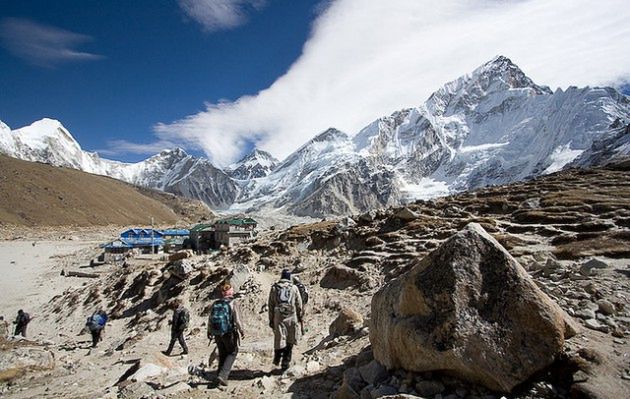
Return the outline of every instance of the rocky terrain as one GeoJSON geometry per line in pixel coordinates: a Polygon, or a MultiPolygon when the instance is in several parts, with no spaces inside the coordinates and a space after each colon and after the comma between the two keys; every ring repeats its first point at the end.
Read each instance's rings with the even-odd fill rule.
{"type": "Polygon", "coordinates": [[[39,317],[33,321],[33,341],[11,341],[0,346],[0,394],[10,398],[57,397],[290,398],[374,398],[386,396],[436,398],[624,398],[630,390],[630,161],[594,169],[572,169],[525,182],[481,189],[463,194],[412,203],[405,206],[263,232],[256,241],[211,255],[191,256],[182,254],[178,260],[144,257],[133,259],[125,270],[103,265],[102,277],[63,291],[34,311],[39,317]],[[272,335],[266,324],[266,302],[269,288],[284,266],[292,269],[308,287],[312,296],[307,307],[306,330],[293,366],[282,374],[271,365],[272,335]],[[205,337],[207,315],[218,286],[225,278],[233,281],[245,322],[245,335],[228,388],[218,389],[207,366],[211,350],[205,337]],[[192,354],[165,358],[160,352],[168,341],[169,300],[179,296],[191,310],[191,326],[187,335],[192,354]],[[98,349],[89,350],[88,335],[79,335],[87,315],[101,305],[113,318],[98,349]]]}
{"type": "Polygon", "coordinates": [[[138,187],[108,177],[93,175],[73,169],[57,167],[39,163],[28,162],[0,155],[0,191],[2,198],[0,205],[0,225],[3,230],[15,226],[81,226],[147,224],[153,219],[156,224],[171,224],[195,221],[212,217],[213,213],[202,202],[174,196],[175,195],[138,187]]]}

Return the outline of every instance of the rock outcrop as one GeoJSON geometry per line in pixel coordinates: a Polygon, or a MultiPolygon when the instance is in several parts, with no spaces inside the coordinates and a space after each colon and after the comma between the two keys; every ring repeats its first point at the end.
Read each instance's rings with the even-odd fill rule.
{"type": "Polygon", "coordinates": [[[478,224],[472,222],[415,265],[409,272],[390,282],[374,295],[371,305],[372,311],[370,337],[375,359],[389,368],[401,368],[412,371],[442,371],[498,391],[508,392],[535,373],[551,364],[563,347],[564,339],[576,333],[573,322],[557,305],[535,285],[526,272],[510,254],[478,224]]]}

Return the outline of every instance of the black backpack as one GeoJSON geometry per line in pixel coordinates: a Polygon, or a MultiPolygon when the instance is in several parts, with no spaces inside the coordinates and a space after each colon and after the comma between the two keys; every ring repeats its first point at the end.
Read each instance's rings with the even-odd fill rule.
{"type": "Polygon", "coordinates": [[[298,288],[303,305],[307,305],[309,298],[309,294],[307,289],[305,285],[300,281],[295,281],[294,283],[297,287],[298,288]]]}

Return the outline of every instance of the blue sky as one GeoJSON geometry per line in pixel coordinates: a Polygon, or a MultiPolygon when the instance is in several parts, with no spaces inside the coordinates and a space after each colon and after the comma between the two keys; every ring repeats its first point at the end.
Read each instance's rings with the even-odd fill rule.
{"type": "Polygon", "coordinates": [[[406,107],[420,106],[439,86],[469,72],[499,54],[511,58],[534,82],[556,88],[611,85],[630,92],[630,8],[625,0],[529,0],[507,1],[485,0],[205,0],[0,0],[0,119],[15,129],[47,116],[61,121],[87,150],[98,151],[109,158],[130,161],[142,160],[164,148],[180,146],[195,154],[204,154],[221,167],[235,161],[255,146],[282,159],[323,130],[333,126],[351,135],[377,118],[406,107]]]}
{"type": "MultiPolygon", "coordinates": [[[[99,56],[93,58],[61,61],[32,59],[17,56],[5,47],[0,50],[0,119],[15,129],[47,116],[61,121],[86,150],[108,149],[108,142],[119,139],[142,143],[152,142],[152,126],[159,122],[169,122],[203,109],[205,101],[215,103],[221,100],[234,100],[245,94],[253,94],[267,87],[297,59],[307,38],[320,1],[275,0],[260,9],[245,7],[247,20],[235,27],[209,31],[206,26],[187,15],[176,1],[135,0],[89,1],[67,0],[1,0],[0,19],[10,18],[89,36],[75,49],[99,56]]],[[[126,160],[141,160],[146,154],[121,153],[114,158],[126,160]]]]}

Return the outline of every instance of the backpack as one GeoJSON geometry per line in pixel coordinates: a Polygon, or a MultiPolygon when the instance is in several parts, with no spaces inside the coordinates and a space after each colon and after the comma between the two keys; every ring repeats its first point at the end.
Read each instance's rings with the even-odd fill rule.
{"type": "Polygon", "coordinates": [[[308,303],[309,297],[308,289],[306,287],[301,281],[295,281],[294,283],[297,287],[298,288],[303,305],[305,305],[308,303]]]}
{"type": "Polygon", "coordinates": [[[221,336],[231,332],[233,328],[232,315],[232,311],[230,305],[230,300],[224,299],[219,299],[213,303],[210,314],[208,325],[210,334],[216,336],[221,336]]]}
{"type": "Polygon", "coordinates": [[[105,323],[105,322],[102,317],[98,314],[95,314],[89,317],[88,316],[88,320],[86,324],[90,331],[96,331],[102,329],[105,323]]]}
{"type": "Polygon", "coordinates": [[[286,317],[294,314],[295,310],[293,302],[292,292],[292,288],[293,284],[289,283],[275,283],[276,297],[276,308],[280,314],[286,317]]]}
{"type": "Polygon", "coordinates": [[[182,330],[187,328],[188,327],[190,318],[189,313],[185,308],[181,313],[178,320],[179,324],[179,325],[182,330]]]}

